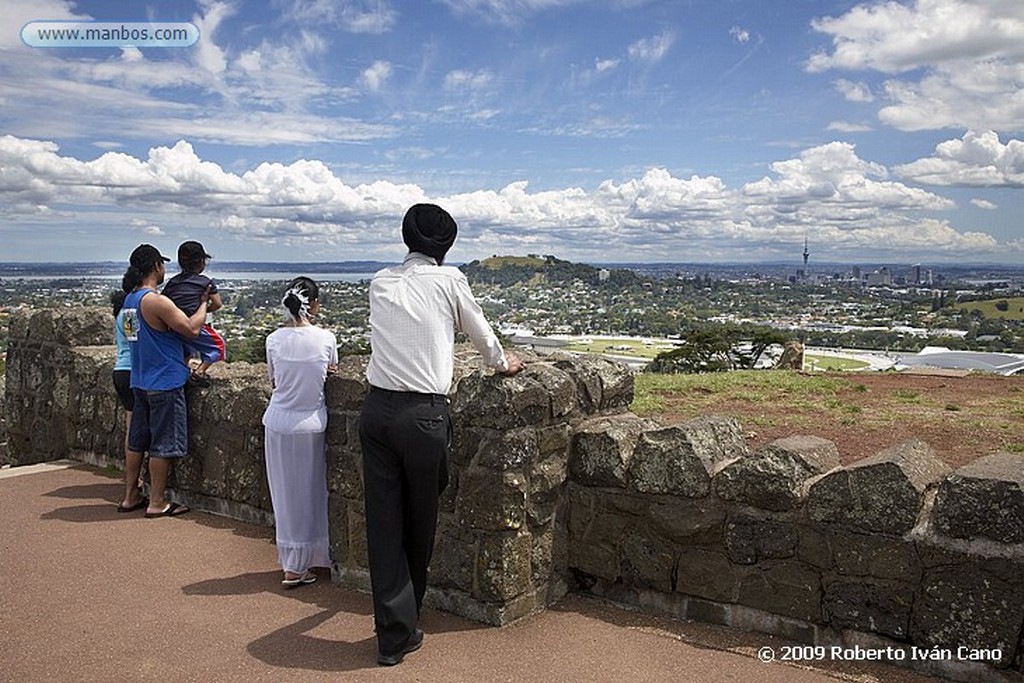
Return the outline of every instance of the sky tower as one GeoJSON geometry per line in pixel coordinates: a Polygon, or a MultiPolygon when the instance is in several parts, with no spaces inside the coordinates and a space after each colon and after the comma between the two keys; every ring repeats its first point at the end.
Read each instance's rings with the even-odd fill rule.
{"type": "Polygon", "coordinates": [[[803,267],[802,274],[804,280],[807,280],[809,275],[808,268],[808,260],[809,256],[808,243],[808,238],[805,232],[805,241],[803,253],[803,267]]]}

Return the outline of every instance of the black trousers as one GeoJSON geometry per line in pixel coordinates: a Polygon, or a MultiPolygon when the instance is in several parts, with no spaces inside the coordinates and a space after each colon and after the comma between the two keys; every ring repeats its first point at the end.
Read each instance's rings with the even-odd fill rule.
{"type": "Polygon", "coordinates": [[[451,439],[451,421],[446,396],[398,392],[372,388],[364,403],[359,425],[362,452],[368,555],[378,648],[382,654],[395,654],[403,649],[417,625],[426,586],[428,566],[433,552],[440,494],[448,483],[448,455],[451,439]]]}

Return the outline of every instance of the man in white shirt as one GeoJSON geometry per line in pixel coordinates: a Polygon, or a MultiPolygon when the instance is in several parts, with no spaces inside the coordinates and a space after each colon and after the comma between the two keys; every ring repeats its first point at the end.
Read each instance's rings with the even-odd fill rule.
{"type": "Polygon", "coordinates": [[[504,351],[471,293],[465,275],[455,267],[441,265],[456,236],[457,224],[443,208],[430,204],[417,204],[410,208],[403,219],[403,240],[410,251],[402,265],[380,270],[370,283],[371,356],[366,374],[370,387],[360,419],[368,551],[378,646],[378,664],[392,666],[422,644],[423,632],[417,627],[435,535],[439,497],[448,481],[447,461],[452,431],[447,395],[452,384],[455,330],[466,333],[487,364],[508,377],[524,369],[519,357],[504,351]]]}

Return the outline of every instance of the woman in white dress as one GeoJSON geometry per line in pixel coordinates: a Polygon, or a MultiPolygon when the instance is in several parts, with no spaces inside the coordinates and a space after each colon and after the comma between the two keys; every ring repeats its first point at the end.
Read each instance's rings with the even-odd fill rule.
{"type": "Polygon", "coordinates": [[[320,308],[318,285],[310,278],[300,277],[291,281],[283,298],[285,326],[271,333],[266,340],[267,364],[272,386],[271,400],[264,414],[266,467],[275,519],[278,554],[284,574],[282,584],[289,588],[314,582],[317,578],[310,568],[330,566],[328,528],[325,433],[327,425],[324,386],[327,374],[337,371],[337,345],[335,335],[314,325],[311,321],[320,308]]]}

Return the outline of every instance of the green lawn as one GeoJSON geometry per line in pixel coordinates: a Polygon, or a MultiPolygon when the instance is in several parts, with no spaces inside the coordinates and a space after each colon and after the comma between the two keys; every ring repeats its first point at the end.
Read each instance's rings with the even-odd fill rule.
{"type": "Polygon", "coordinates": [[[986,318],[1000,318],[1010,320],[1024,320],[1024,297],[1017,297],[1009,298],[1003,297],[1003,298],[981,301],[970,301],[955,305],[956,310],[964,310],[969,311],[977,309],[981,311],[986,318]],[[997,309],[996,304],[1003,301],[1007,302],[1007,311],[1002,311],[997,309]]]}
{"type": "Polygon", "coordinates": [[[624,356],[631,356],[639,358],[648,358],[652,359],[665,350],[657,347],[669,345],[664,341],[656,341],[648,346],[638,339],[593,339],[589,344],[581,343],[577,340],[571,340],[565,349],[575,352],[600,354],[605,353],[624,356]],[[612,349],[613,346],[629,347],[629,349],[612,349]]]}
{"type": "Polygon", "coordinates": [[[805,354],[804,363],[804,370],[825,371],[841,371],[858,370],[869,367],[869,363],[855,359],[811,354],[805,354]]]}

